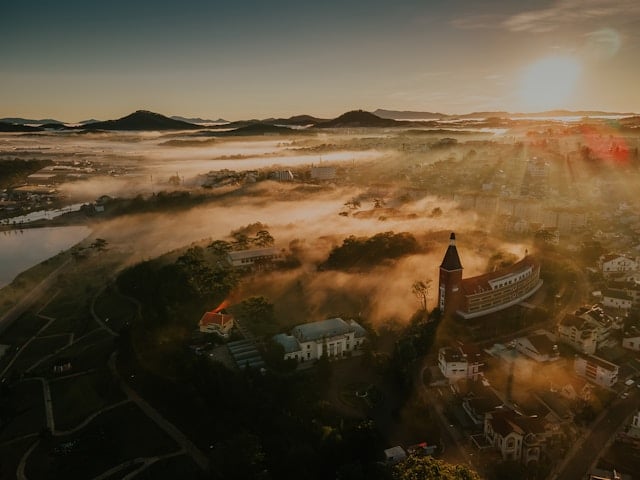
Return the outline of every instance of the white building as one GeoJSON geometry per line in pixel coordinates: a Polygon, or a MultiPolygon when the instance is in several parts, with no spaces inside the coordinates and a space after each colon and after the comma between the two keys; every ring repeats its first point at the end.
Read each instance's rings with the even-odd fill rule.
{"type": "Polygon", "coordinates": [[[599,262],[603,275],[607,276],[620,273],[635,271],[638,269],[638,265],[635,260],[623,255],[615,254],[608,254],[600,257],[599,262]]]}
{"type": "Polygon", "coordinates": [[[366,332],[363,327],[353,320],[345,321],[340,318],[335,318],[299,325],[293,328],[291,335],[279,334],[274,336],[273,340],[284,347],[284,359],[294,359],[299,362],[311,361],[316,360],[324,356],[331,358],[341,358],[352,352],[360,349],[366,340],[366,332]]]}
{"type": "Polygon", "coordinates": [[[614,364],[594,355],[582,355],[576,357],[574,363],[575,372],[579,375],[596,384],[606,388],[612,387],[618,381],[618,373],[619,367],[614,364]]]}
{"type": "Polygon", "coordinates": [[[557,328],[558,338],[561,342],[569,345],[580,352],[588,354],[592,354],[608,340],[613,323],[613,319],[605,313],[600,306],[596,305],[592,307],[585,307],[580,309],[573,314],[566,314],[559,323],[557,328]]]}
{"type": "Polygon", "coordinates": [[[255,265],[260,264],[269,263],[282,260],[283,256],[281,250],[272,247],[270,248],[248,250],[232,251],[227,254],[227,261],[233,268],[249,268],[255,265]]]}
{"type": "Polygon", "coordinates": [[[462,345],[454,347],[444,347],[439,349],[438,356],[438,366],[443,375],[452,383],[464,378],[477,379],[480,372],[480,368],[484,365],[481,360],[481,351],[474,346],[470,345],[462,345]]]}
{"type": "Polygon", "coordinates": [[[629,310],[633,304],[633,300],[631,296],[622,291],[618,290],[606,290],[603,294],[602,302],[603,306],[610,308],[614,308],[624,310],[629,310]]]}

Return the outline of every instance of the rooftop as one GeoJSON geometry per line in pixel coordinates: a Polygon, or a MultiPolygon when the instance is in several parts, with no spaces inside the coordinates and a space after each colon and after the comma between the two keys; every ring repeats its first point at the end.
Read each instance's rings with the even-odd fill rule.
{"type": "Polygon", "coordinates": [[[293,328],[292,335],[300,341],[314,341],[329,337],[344,335],[353,332],[361,332],[365,330],[356,322],[352,320],[348,323],[339,317],[300,325],[293,328]]]}
{"type": "Polygon", "coordinates": [[[283,346],[285,353],[291,353],[295,352],[300,351],[300,347],[298,342],[295,337],[282,333],[274,336],[273,340],[283,346]]]}
{"type": "Polygon", "coordinates": [[[531,268],[537,268],[540,264],[531,256],[526,256],[523,259],[507,268],[462,280],[461,285],[461,289],[465,295],[470,295],[480,293],[486,291],[490,291],[494,289],[490,283],[495,280],[517,274],[522,273],[531,268]]]}
{"type": "Polygon", "coordinates": [[[233,320],[233,316],[228,314],[210,312],[206,312],[200,320],[199,325],[204,326],[215,324],[222,326],[233,320]]]}
{"type": "Polygon", "coordinates": [[[448,247],[440,267],[441,268],[448,271],[461,270],[463,269],[460,260],[455,243],[455,233],[451,233],[450,238],[450,244],[448,247]]]}

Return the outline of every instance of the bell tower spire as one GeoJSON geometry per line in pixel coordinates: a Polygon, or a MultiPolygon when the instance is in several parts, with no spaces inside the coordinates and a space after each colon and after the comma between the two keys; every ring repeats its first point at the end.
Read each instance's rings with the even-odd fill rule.
{"type": "Polygon", "coordinates": [[[451,232],[449,244],[440,266],[439,281],[439,308],[440,312],[446,315],[454,312],[457,306],[459,295],[459,290],[462,279],[462,272],[463,268],[457,250],[455,233],[451,232]]]}

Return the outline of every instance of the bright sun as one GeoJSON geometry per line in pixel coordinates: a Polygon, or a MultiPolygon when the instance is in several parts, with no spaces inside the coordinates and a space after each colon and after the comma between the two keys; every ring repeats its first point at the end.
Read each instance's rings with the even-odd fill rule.
{"type": "Polygon", "coordinates": [[[581,65],[575,58],[564,56],[545,57],[528,66],[523,72],[521,80],[519,95],[523,106],[530,111],[539,111],[563,107],[570,98],[581,71],[581,65]]]}

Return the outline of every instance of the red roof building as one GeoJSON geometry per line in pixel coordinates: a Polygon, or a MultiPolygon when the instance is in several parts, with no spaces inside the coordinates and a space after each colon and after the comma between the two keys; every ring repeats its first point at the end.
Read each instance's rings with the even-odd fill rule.
{"type": "Polygon", "coordinates": [[[455,313],[465,319],[475,318],[499,311],[517,304],[534,294],[541,286],[543,282],[540,278],[540,263],[533,257],[528,255],[518,262],[504,269],[466,279],[462,278],[462,267],[458,254],[455,242],[455,234],[451,233],[450,244],[446,252],[440,268],[439,303],[440,311],[445,314],[455,313]]]}

